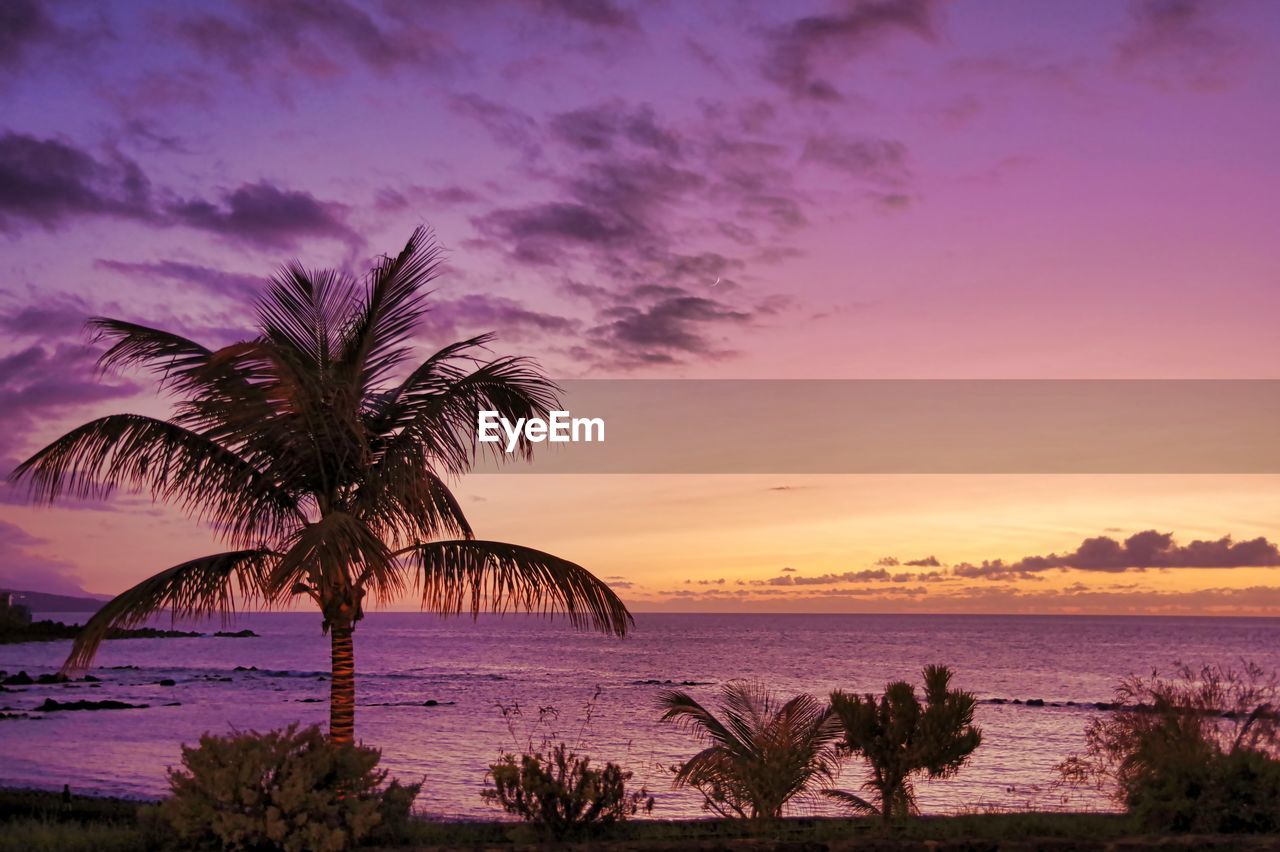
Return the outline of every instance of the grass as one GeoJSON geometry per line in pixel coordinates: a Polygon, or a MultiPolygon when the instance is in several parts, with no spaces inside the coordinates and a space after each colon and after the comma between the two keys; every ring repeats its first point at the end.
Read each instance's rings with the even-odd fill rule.
{"type": "MultiPolygon", "coordinates": [[[[626,850],[708,850],[756,849],[765,850],[880,850],[898,852],[909,850],[1026,850],[1259,849],[1277,849],[1278,837],[1232,837],[1144,836],[1126,816],[1115,814],[1014,812],[916,818],[889,832],[870,819],[789,818],[763,827],[727,820],[643,820],[619,824],[585,838],[576,848],[626,850]]],[[[161,838],[138,822],[140,803],[127,800],[78,796],[65,805],[57,793],[0,789],[0,852],[153,852],[162,848],[161,838]]],[[[563,844],[544,844],[530,827],[512,822],[442,822],[415,819],[401,845],[382,849],[418,850],[500,848],[564,848],[563,844]]]]}

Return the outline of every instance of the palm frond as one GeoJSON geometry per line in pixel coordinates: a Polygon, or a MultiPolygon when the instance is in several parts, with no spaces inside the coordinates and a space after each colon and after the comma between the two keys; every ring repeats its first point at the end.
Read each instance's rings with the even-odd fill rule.
{"type": "Polygon", "coordinates": [[[458,501],[447,484],[431,470],[428,459],[422,454],[406,456],[403,464],[395,466],[379,465],[370,470],[360,483],[351,504],[350,513],[368,523],[384,537],[391,546],[398,547],[426,540],[456,537],[473,540],[474,533],[458,501]]]}
{"type": "Polygon", "coordinates": [[[345,512],[335,511],[299,529],[291,536],[265,585],[265,592],[272,603],[286,599],[298,583],[306,581],[317,590],[321,598],[348,599],[352,590],[364,585],[387,600],[406,590],[406,579],[383,540],[365,523],[345,512]]]}
{"type": "Polygon", "coordinates": [[[439,614],[457,614],[466,610],[475,615],[484,609],[500,612],[516,609],[553,615],[563,613],[576,628],[589,627],[623,637],[634,622],[624,604],[605,583],[577,564],[531,548],[499,542],[476,540],[458,540],[413,545],[396,554],[409,557],[419,565],[423,607],[439,614]]]}
{"type": "MultiPolygon", "coordinates": [[[[477,446],[477,421],[480,410],[491,410],[510,422],[536,417],[545,418],[559,405],[559,386],[545,377],[533,361],[521,358],[499,358],[460,376],[454,376],[455,365],[437,364],[430,370],[417,370],[396,393],[395,402],[383,412],[378,424],[382,440],[373,442],[374,458],[378,464],[396,465],[409,453],[424,452],[449,475],[459,475],[468,471],[474,462],[477,446]]],[[[526,460],[532,456],[533,444],[522,436],[513,456],[526,460]]],[[[488,446],[499,461],[512,458],[495,444],[488,446]]]]}
{"type": "Polygon", "coordinates": [[[409,339],[426,310],[425,300],[429,293],[424,288],[435,278],[442,263],[443,250],[426,227],[418,227],[412,234],[400,254],[394,257],[384,256],[369,274],[365,297],[342,339],[340,360],[353,374],[362,393],[372,389],[404,359],[410,351],[409,339]]]}
{"type": "Polygon", "coordinates": [[[258,304],[259,322],[266,338],[282,349],[295,352],[305,363],[326,374],[335,361],[340,345],[341,337],[356,302],[356,284],[350,277],[336,270],[309,270],[294,262],[285,266],[272,277],[267,291],[258,304]]]}
{"type": "Polygon", "coordinates": [[[156,574],[117,596],[91,617],[74,641],[71,651],[63,667],[64,672],[84,669],[91,663],[99,647],[113,629],[136,627],[163,610],[170,610],[174,619],[200,617],[216,613],[227,619],[240,606],[261,598],[262,583],[276,554],[264,549],[250,549],[213,554],[188,561],[156,574]]]}
{"type": "Polygon", "coordinates": [[[681,690],[666,690],[659,695],[659,703],[664,711],[659,721],[673,721],[682,729],[693,733],[700,738],[709,739],[721,746],[738,749],[743,748],[740,737],[731,731],[712,713],[686,692],[681,690]]]}
{"type": "Polygon", "coordinates": [[[67,433],[19,465],[10,475],[11,482],[28,481],[33,499],[51,503],[64,493],[81,498],[103,498],[122,485],[139,489],[148,487],[157,499],[175,504],[197,517],[214,523],[230,541],[248,543],[274,536],[304,520],[297,502],[289,493],[240,456],[215,441],[173,423],[141,415],[121,414],[95,419],[67,433]]]}
{"type": "Polygon", "coordinates": [[[836,789],[824,789],[819,791],[821,795],[847,808],[856,814],[865,815],[878,815],[880,812],[878,807],[872,803],[852,793],[836,789]]]}
{"type": "Polygon", "coordinates": [[[98,367],[104,371],[129,367],[141,367],[159,375],[162,387],[172,380],[179,380],[191,371],[207,367],[212,351],[200,344],[178,334],[107,317],[93,317],[87,323],[93,342],[107,341],[111,344],[98,360],[98,367]]]}
{"type": "Polygon", "coordinates": [[[809,694],[798,694],[779,706],[773,694],[758,683],[738,680],[722,685],[719,713],[713,713],[683,691],[668,691],[661,694],[662,721],[673,721],[710,745],[675,770],[675,786],[691,786],[703,793],[709,808],[760,818],[779,817],[788,802],[810,795],[814,784],[832,782],[838,761],[836,745],[840,730],[828,707],[809,694]]]}

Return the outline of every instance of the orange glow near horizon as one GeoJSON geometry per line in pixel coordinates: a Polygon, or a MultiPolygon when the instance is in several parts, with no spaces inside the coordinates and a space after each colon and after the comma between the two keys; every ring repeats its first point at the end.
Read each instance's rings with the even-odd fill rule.
{"type": "MultiPolygon", "coordinates": [[[[634,611],[1180,614],[1280,615],[1280,597],[1271,568],[1175,568],[1111,572],[1054,569],[1014,579],[971,579],[953,575],[954,565],[1071,551],[1087,538],[1103,535],[1118,539],[1149,528],[1172,533],[1178,543],[1231,535],[1236,541],[1268,535],[1268,519],[1280,512],[1280,476],[1151,476],[943,475],[815,476],[475,475],[460,482],[458,493],[479,536],[519,542],[573,559],[614,584],[634,611]],[[907,565],[934,556],[939,567],[907,565]],[[771,585],[774,578],[791,578],[791,585],[771,585]],[[830,583],[805,582],[832,574],[830,583]]],[[[37,554],[70,565],[94,593],[115,593],[168,565],[217,546],[196,524],[143,498],[129,497],[116,510],[5,507],[41,543],[37,554]]],[[[413,610],[413,599],[375,605],[413,610]]]]}

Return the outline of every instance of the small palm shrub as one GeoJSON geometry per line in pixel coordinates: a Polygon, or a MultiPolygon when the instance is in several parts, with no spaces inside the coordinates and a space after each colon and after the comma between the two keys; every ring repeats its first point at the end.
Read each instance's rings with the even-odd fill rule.
{"type": "Polygon", "coordinates": [[[1175,677],[1126,678],[1115,690],[1116,711],[1090,720],[1085,732],[1086,748],[1058,766],[1065,781],[1073,785],[1088,785],[1108,793],[1147,828],[1204,833],[1280,832],[1280,683],[1257,666],[1246,663],[1239,669],[1207,666],[1197,670],[1179,664],[1175,677]]]}
{"type": "Polygon", "coordinates": [[[709,711],[684,691],[668,691],[662,695],[663,721],[672,721],[693,732],[708,746],[683,764],[673,767],[675,787],[693,787],[704,796],[704,808],[726,817],[758,819],[777,819],[792,800],[809,795],[815,785],[833,780],[837,765],[835,745],[839,730],[828,707],[811,695],[800,694],[784,702],[760,685],[744,681],[733,681],[722,687],[720,715],[709,711]]]}
{"type": "Polygon", "coordinates": [[[922,704],[911,684],[902,681],[889,684],[881,697],[870,694],[861,696],[835,691],[831,696],[832,709],[842,728],[841,752],[861,756],[869,766],[864,788],[873,794],[874,802],[848,791],[824,790],[825,795],[857,812],[877,814],[887,823],[917,811],[912,777],[924,774],[935,779],[950,777],[960,770],[981,742],[981,731],[972,725],[976,700],[972,694],[950,689],[951,672],[946,666],[929,666],[924,669],[925,699],[922,704]]]}
{"type": "Polygon", "coordinates": [[[595,825],[610,824],[634,816],[641,808],[651,812],[654,802],[645,789],[628,793],[625,786],[633,775],[610,761],[601,768],[591,768],[589,757],[578,757],[565,743],[558,743],[547,753],[504,754],[497,763],[491,764],[487,778],[492,784],[480,793],[486,801],[536,826],[553,838],[561,839],[595,825]]]}
{"type": "Polygon", "coordinates": [[[316,726],[300,729],[297,724],[264,734],[235,732],[227,736],[203,735],[197,747],[182,747],[182,768],[168,771],[172,796],[160,804],[156,817],[184,848],[206,847],[239,850],[283,850],[287,852],[339,852],[366,840],[390,838],[404,827],[420,785],[383,784],[388,773],[377,768],[381,752],[370,747],[333,744],[316,726]]]}

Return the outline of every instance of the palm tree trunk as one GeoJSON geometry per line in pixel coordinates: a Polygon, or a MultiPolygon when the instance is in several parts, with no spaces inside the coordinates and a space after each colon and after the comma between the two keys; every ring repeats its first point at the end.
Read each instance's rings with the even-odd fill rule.
{"type": "Polygon", "coordinates": [[[355,674],[353,636],[353,626],[347,625],[331,625],[331,663],[332,669],[330,707],[330,739],[334,744],[350,745],[354,743],[355,701],[355,674]]]}

